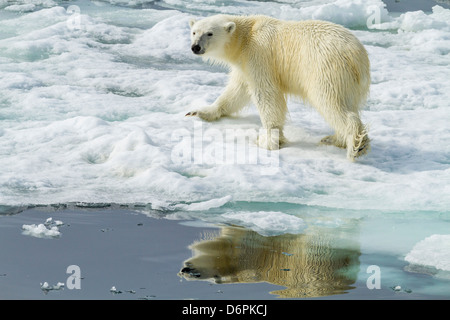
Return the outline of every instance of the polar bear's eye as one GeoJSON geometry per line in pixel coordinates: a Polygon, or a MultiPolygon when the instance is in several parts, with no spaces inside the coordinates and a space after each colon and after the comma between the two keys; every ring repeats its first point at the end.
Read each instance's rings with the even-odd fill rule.
{"type": "Polygon", "coordinates": [[[213,34],[214,33],[210,32],[208,33],[207,34],[208,38],[209,37],[213,36],[213,34]]]}
{"type": "Polygon", "coordinates": [[[194,32],[191,34],[195,35],[197,33],[194,32]]]}

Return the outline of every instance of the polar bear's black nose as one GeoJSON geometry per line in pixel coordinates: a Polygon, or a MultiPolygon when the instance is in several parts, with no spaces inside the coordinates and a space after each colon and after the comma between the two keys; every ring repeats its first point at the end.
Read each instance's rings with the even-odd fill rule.
{"type": "Polygon", "coordinates": [[[184,267],[181,271],[181,273],[188,274],[189,276],[198,278],[201,277],[200,271],[199,273],[196,269],[188,267],[184,267]]]}
{"type": "Polygon", "coordinates": [[[198,54],[199,54],[201,50],[201,46],[197,44],[193,44],[195,45],[192,45],[191,50],[192,48],[193,53],[198,54]]]}

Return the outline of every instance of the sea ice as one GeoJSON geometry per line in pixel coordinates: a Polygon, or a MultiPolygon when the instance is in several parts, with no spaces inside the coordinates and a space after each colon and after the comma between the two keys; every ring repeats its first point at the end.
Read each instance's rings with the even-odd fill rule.
{"type": "MultiPolygon", "coordinates": [[[[394,15],[387,12],[381,0],[359,1],[342,0],[282,1],[275,2],[232,0],[217,2],[205,0],[190,2],[174,0],[158,1],[77,1],[79,26],[68,23],[74,17],[64,1],[24,0],[15,4],[36,6],[31,12],[0,12],[0,117],[0,166],[8,169],[0,171],[0,204],[5,206],[78,202],[97,203],[151,204],[153,208],[188,210],[193,213],[216,209],[229,201],[280,202],[339,209],[397,212],[420,211],[447,212],[450,205],[450,132],[449,128],[450,74],[450,10],[435,6],[431,12],[417,11],[394,15]],[[332,133],[330,128],[315,111],[294,99],[287,101],[290,112],[285,134],[290,143],[273,155],[275,170],[263,175],[264,164],[253,161],[252,154],[259,151],[252,136],[232,135],[227,133],[258,132],[261,125],[257,109],[250,107],[237,116],[210,123],[184,117],[186,111],[212,103],[226,85],[228,72],[219,66],[210,66],[190,53],[188,20],[216,13],[247,14],[268,14],[281,19],[323,19],[342,24],[350,28],[366,47],[370,57],[372,81],[370,96],[362,114],[363,121],[369,123],[372,152],[356,163],[347,163],[341,149],[318,145],[321,138],[332,133]],[[250,157],[231,157],[232,161],[219,161],[217,154],[227,154],[230,150],[250,157]],[[180,162],[179,152],[188,151],[180,162]]],[[[10,1],[0,1],[0,8],[11,6],[10,1]]]]}
{"type": "Polygon", "coordinates": [[[22,228],[23,231],[22,234],[31,236],[39,238],[57,238],[61,236],[61,232],[59,230],[59,226],[63,225],[63,222],[59,220],[54,220],[50,217],[50,218],[46,219],[45,223],[37,224],[23,225],[22,228]]]}
{"type": "Polygon", "coordinates": [[[224,205],[228,202],[232,200],[232,196],[227,196],[217,199],[213,199],[206,201],[196,203],[186,204],[178,204],[174,206],[174,209],[180,210],[191,211],[206,211],[212,208],[222,207],[224,205]]]}
{"type": "Polygon", "coordinates": [[[288,233],[297,234],[303,233],[307,226],[303,219],[281,212],[264,211],[254,212],[247,212],[243,211],[241,212],[230,212],[222,214],[221,217],[224,218],[231,223],[235,223],[239,225],[244,226],[257,232],[262,235],[271,236],[288,233]]]}
{"type": "Polygon", "coordinates": [[[41,289],[46,295],[49,291],[56,290],[60,290],[64,289],[64,283],[60,282],[59,282],[55,285],[49,285],[48,282],[46,282],[39,284],[41,285],[41,289]]]}
{"type": "Polygon", "coordinates": [[[25,225],[25,223],[22,227],[23,231],[22,234],[27,235],[28,235],[39,238],[55,238],[60,236],[61,234],[58,228],[55,226],[48,228],[43,224],[41,224],[35,225],[37,224],[25,225]]]}
{"type": "Polygon", "coordinates": [[[415,245],[410,252],[406,255],[405,260],[411,264],[432,267],[445,271],[450,271],[450,235],[434,234],[422,240],[415,245]]]}

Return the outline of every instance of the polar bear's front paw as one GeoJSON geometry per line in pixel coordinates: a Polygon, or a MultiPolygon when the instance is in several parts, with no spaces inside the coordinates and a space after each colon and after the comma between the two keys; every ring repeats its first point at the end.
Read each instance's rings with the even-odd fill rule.
{"type": "Polygon", "coordinates": [[[270,150],[278,150],[280,147],[281,142],[279,133],[278,129],[272,129],[270,130],[261,130],[265,132],[260,132],[259,136],[258,137],[257,144],[262,148],[264,148],[270,150]]]}
{"type": "Polygon", "coordinates": [[[218,119],[221,117],[221,113],[216,109],[218,108],[208,107],[201,110],[188,112],[186,115],[187,116],[197,116],[202,119],[208,121],[213,121],[218,119]]]}

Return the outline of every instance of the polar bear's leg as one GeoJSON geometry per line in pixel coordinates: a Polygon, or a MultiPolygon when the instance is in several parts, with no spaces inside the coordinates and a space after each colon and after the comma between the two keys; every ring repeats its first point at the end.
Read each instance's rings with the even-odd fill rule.
{"type": "Polygon", "coordinates": [[[197,116],[207,121],[213,121],[219,119],[220,117],[230,115],[239,111],[250,102],[250,97],[247,84],[243,80],[241,74],[236,70],[231,72],[229,82],[224,91],[211,106],[205,107],[196,111],[188,112],[185,116],[197,116]]]}
{"type": "Polygon", "coordinates": [[[362,123],[358,114],[354,112],[346,112],[338,111],[334,108],[329,108],[327,112],[322,115],[335,130],[335,134],[324,138],[321,141],[322,144],[334,145],[338,147],[347,149],[347,158],[352,161],[365,154],[370,150],[370,140],[368,137],[368,130],[362,123]]]}
{"type": "Polygon", "coordinates": [[[258,145],[263,148],[271,150],[277,150],[285,141],[283,133],[283,128],[287,111],[286,101],[283,93],[272,90],[270,92],[262,90],[256,90],[253,95],[253,99],[258,109],[263,127],[258,138],[258,145]]]}
{"type": "Polygon", "coordinates": [[[359,117],[356,113],[351,112],[347,114],[347,158],[353,161],[356,158],[367,154],[370,149],[370,140],[368,136],[368,131],[367,126],[363,125],[359,117]]]}

